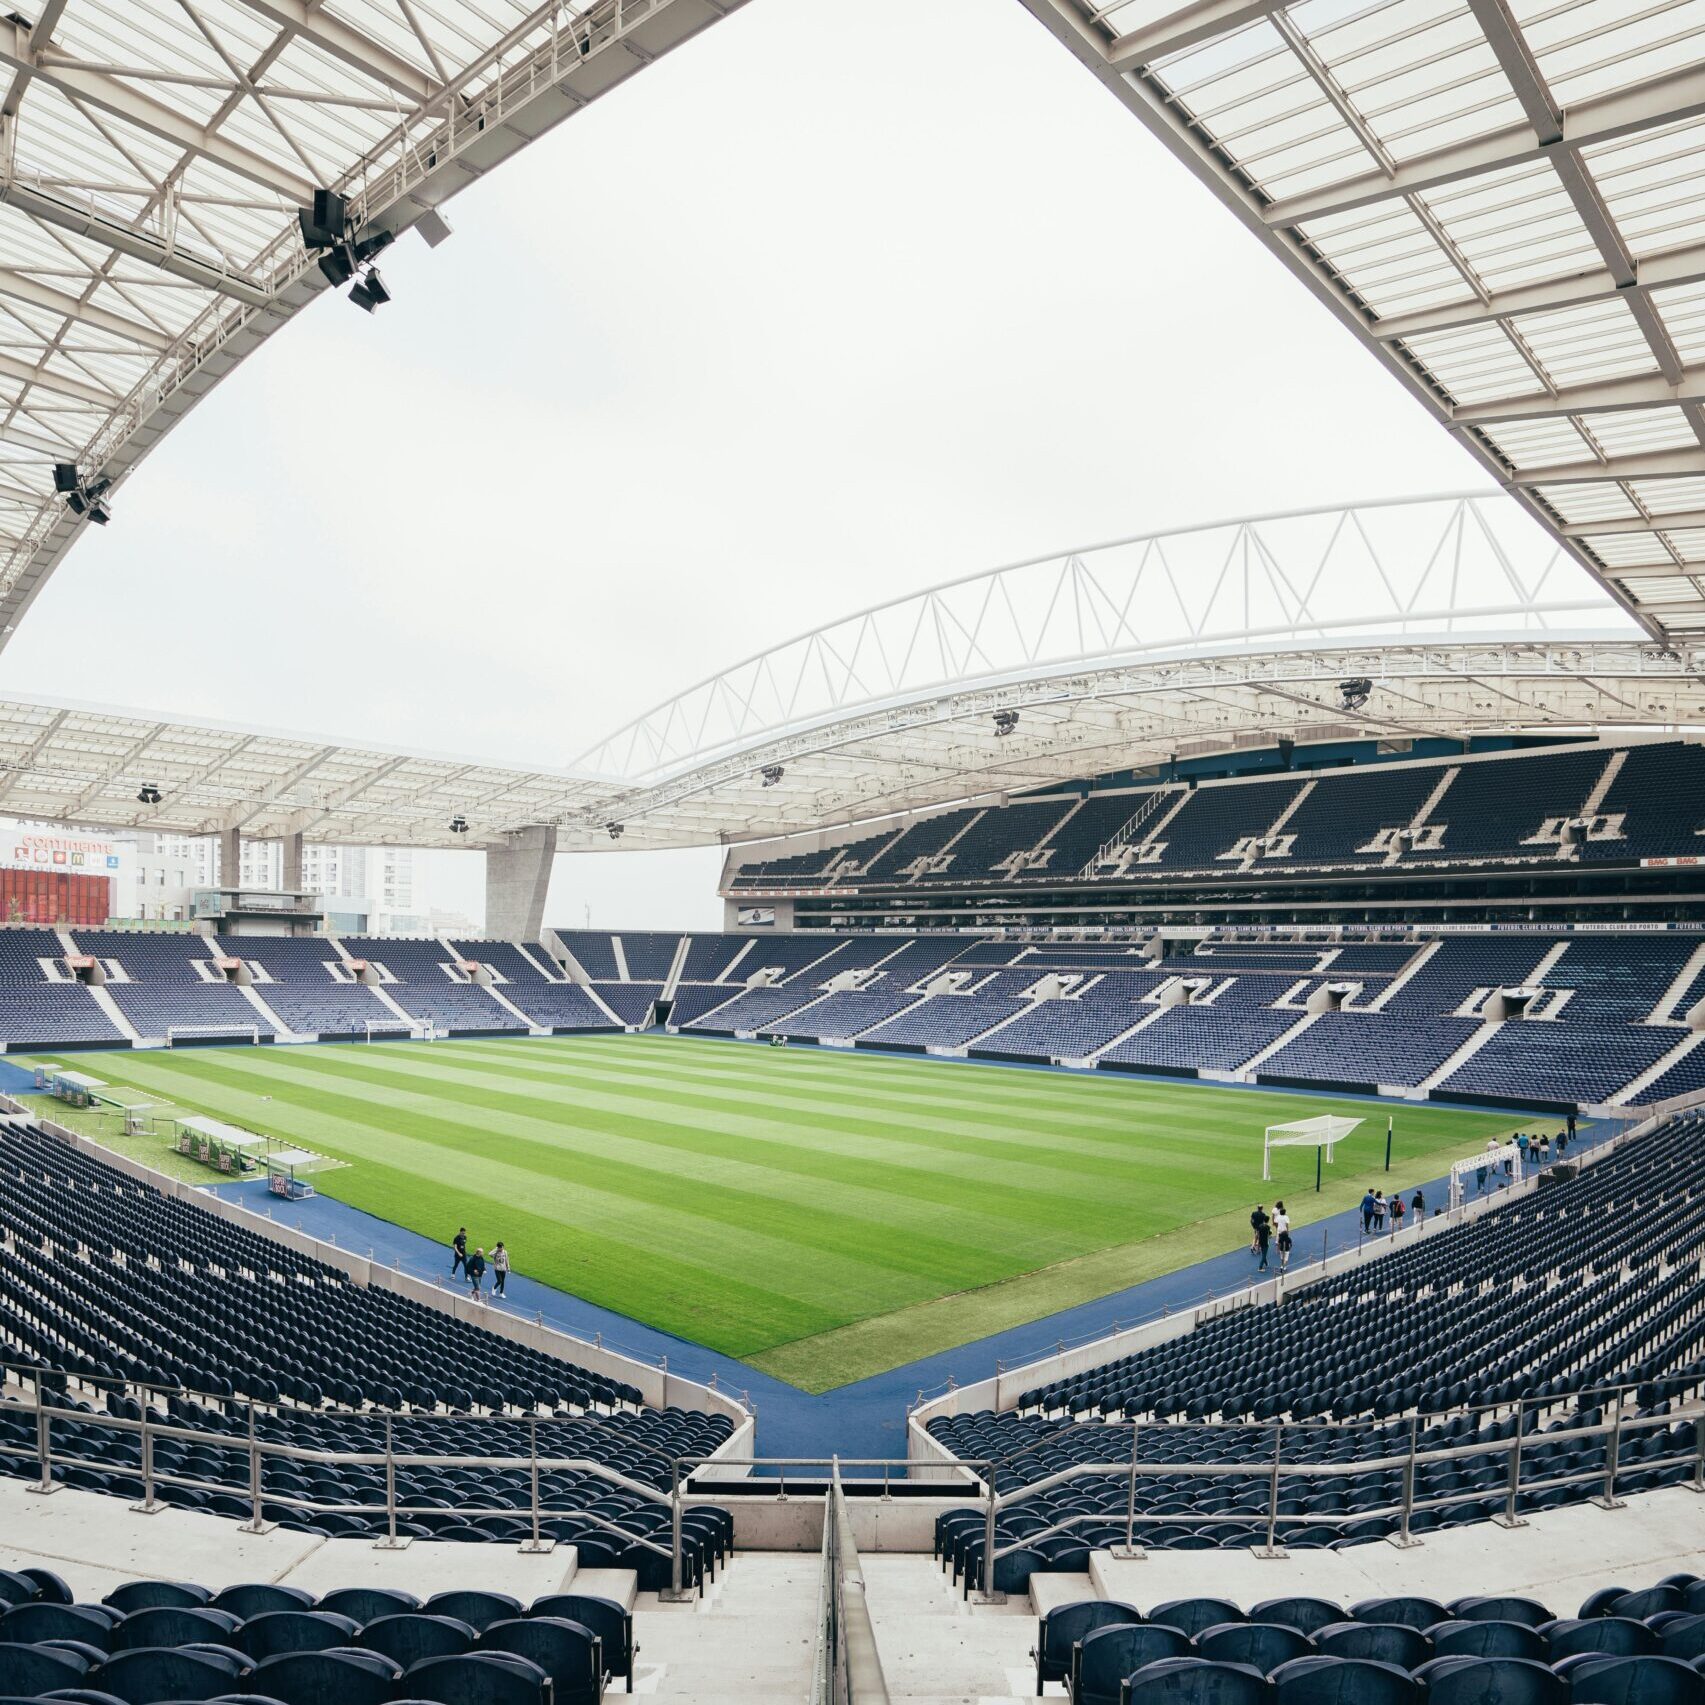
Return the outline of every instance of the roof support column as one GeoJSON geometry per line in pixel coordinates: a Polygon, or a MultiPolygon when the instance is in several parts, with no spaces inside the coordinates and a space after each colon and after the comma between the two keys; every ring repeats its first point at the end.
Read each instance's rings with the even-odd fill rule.
{"type": "Polygon", "coordinates": [[[218,838],[219,862],[218,885],[229,888],[237,886],[241,880],[241,831],[236,828],[220,830],[218,838]]]}
{"type": "Polygon", "coordinates": [[[302,887],[303,849],[303,835],[299,832],[282,838],[281,875],[280,886],[284,892],[299,892],[302,887]]]}
{"type": "Polygon", "coordinates": [[[555,825],[535,825],[512,832],[485,848],[485,933],[490,937],[507,941],[530,942],[539,940],[559,832],[555,825]]]}

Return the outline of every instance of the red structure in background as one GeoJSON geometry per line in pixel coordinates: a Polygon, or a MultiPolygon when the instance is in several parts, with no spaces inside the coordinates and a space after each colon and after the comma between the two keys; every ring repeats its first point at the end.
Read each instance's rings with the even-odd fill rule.
{"type": "Polygon", "coordinates": [[[111,916],[112,878],[50,869],[0,869],[0,921],[51,926],[60,924],[93,926],[105,924],[111,916]]]}

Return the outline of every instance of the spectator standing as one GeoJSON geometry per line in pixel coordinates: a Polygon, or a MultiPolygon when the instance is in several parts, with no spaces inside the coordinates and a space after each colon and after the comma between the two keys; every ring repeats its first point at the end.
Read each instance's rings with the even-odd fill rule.
{"type": "Polygon", "coordinates": [[[467,1229],[463,1227],[458,1230],[451,1242],[452,1258],[451,1274],[454,1278],[459,1269],[465,1272],[467,1257],[467,1229]]]}
{"type": "Polygon", "coordinates": [[[1541,1137],[1539,1144],[1539,1154],[1540,1164],[1542,1168],[1549,1166],[1551,1159],[1551,1139],[1548,1133],[1541,1137]]]}
{"type": "Polygon", "coordinates": [[[476,1248],[475,1253],[466,1261],[465,1272],[471,1286],[471,1293],[477,1300],[481,1295],[481,1284],[487,1263],[482,1248],[476,1248]]]}
{"type": "Polygon", "coordinates": [[[1406,1210],[1406,1205],[1400,1193],[1394,1192],[1390,1199],[1390,1211],[1392,1222],[1392,1230],[1394,1235],[1402,1229],[1406,1210]]]}
{"type": "Polygon", "coordinates": [[[1292,1248],[1291,1222],[1284,1203],[1281,1199],[1276,1204],[1272,1219],[1279,1258],[1279,1270],[1282,1274],[1287,1270],[1292,1248]]]}
{"type": "Polygon", "coordinates": [[[1525,1131],[1517,1134],[1516,1143],[1524,1175],[1529,1152],[1529,1138],[1525,1131]]]}
{"type": "Polygon", "coordinates": [[[1361,1202],[1361,1211],[1364,1236],[1371,1233],[1373,1222],[1375,1199],[1374,1192],[1370,1186],[1361,1202]]]}
{"type": "Polygon", "coordinates": [[[1417,1226],[1422,1223],[1425,1213],[1425,1201],[1423,1191],[1419,1187],[1414,1191],[1411,1207],[1417,1226]]]}
{"type": "Polygon", "coordinates": [[[1382,1191],[1375,1190],[1374,1195],[1373,1220],[1373,1229],[1376,1234],[1384,1233],[1387,1210],[1387,1201],[1382,1191]]]}
{"type": "Polygon", "coordinates": [[[1564,1155],[1570,1138],[1573,1134],[1573,1118],[1570,1118],[1570,1130],[1563,1132],[1559,1132],[1557,1138],[1557,1155],[1560,1160],[1564,1155]]]}
{"type": "Polygon", "coordinates": [[[1254,1248],[1259,1254],[1259,1270],[1266,1270],[1269,1262],[1269,1249],[1272,1232],[1272,1222],[1264,1205],[1257,1205],[1251,1216],[1251,1222],[1254,1235],[1254,1248]]]}
{"type": "Polygon", "coordinates": [[[494,1296],[501,1296],[505,1294],[506,1282],[510,1269],[510,1261],[509,1254],[503,1241],[499,1240],[494,1247],[491,1258],[491,1263],[494,1279],[494,1296]]]}

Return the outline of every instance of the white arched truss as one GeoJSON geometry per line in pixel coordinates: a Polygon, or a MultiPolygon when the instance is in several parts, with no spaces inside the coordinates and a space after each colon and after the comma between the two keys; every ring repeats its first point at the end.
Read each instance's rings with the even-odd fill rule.
{"type": "Polygon", "coordinates": [[[1482,492],[1289,513],[1144,534],[961,578],[862,611],[749,657],[663,702],[584,753],[577,768],[628,782],[657,782],[681,766],[699,766],[800,726],[963,682],[1039,674],[1082,660],[1276,644],[1332,644],[1350,635],[1373,639],[1578,626],[1616,617],[1614,608],[1546,536],[1497,493],[1482,492]]]}

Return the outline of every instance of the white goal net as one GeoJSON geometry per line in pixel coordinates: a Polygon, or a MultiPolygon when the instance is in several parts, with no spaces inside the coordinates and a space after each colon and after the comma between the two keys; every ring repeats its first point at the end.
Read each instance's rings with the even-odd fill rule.
{"type": "Polygon", "coordinates": [[[1483,1194],[1520,1179],[1523,1175],[1522,1154],[1518,1145],[1510,1143],[1487,1148],[1452,1164],[1449,1181],[1449,1204],[1453,1209],[1469,1198],[1471,1180],[1473,1196],[1483,1194]]]}
{"type": "Polygon", "coordinates": [[[1353,1132],[1363,1123],[1362,1119],[1330,1115],[1273,1125],[1265,1127],[1262,1179],[1271,1180],[1271,1153],[1276,1148],[1299,1146],[1324,1149],[1326,1163],[1331,1164],[1335,1145],[1353,1132]]]}
{"type": "Polygon", "coordinates": [[[378,1039],[397,1039],[432,1040],[438,1034],[430,1024],[391,1019],[382,1021],[365,1020],[365,1041],[371,1043],[378,1039]]]}
{"type": "Polygon", "coordinates": [[[230,1040],[245,1040],[258,1045],[261,1039],[260,1026],[228,1025],[176,1025],[168,1027],[164,1040],[168,1049],[181,1042],[221,1039],[230,1040]]]}

